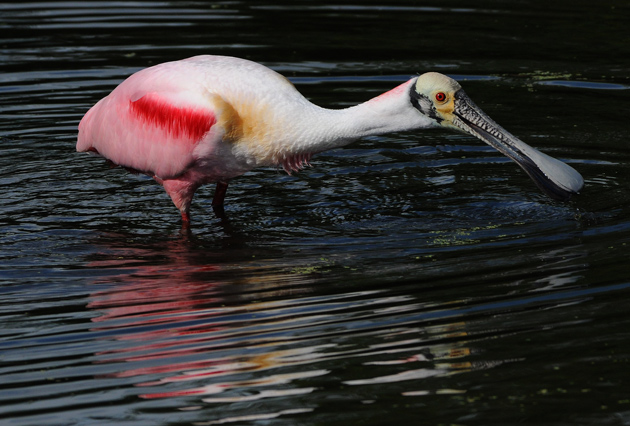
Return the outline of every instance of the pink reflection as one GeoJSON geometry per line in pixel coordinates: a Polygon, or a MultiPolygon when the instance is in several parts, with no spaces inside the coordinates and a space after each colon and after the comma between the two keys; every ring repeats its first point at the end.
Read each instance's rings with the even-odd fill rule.
{"type": "Polygon", "coordinates": [[[392,296],[386,292],[374,291],[336,294],[334,299],[323,297],[301,297],[310,292],[315,278],[308,274],[289,272],[301,269],[291,265],[260,266],[262,261],[230,260],[230,266],[203,264],[208,258],[184,240],[171,241],[155,247],[116,244],[118,238],[110,238],[114,243],[90,265],[104,272],[95,282],[105,288],[92,294],[87,307],[97,313],[93,319],[94,330],[99,332],[108,348],[96,354],[97,363],[112,365],[107,377],[132,378],[141,398],[152,399],[204,395],[203,402],[217,403],[235,398],[246,398],[252,401],[280,396],[287,390],[308,393],[312,388],[299,386],[300,380],[331,374],[319,367],[323,361],[358,359],[363,373],[343,383],[348,386],[380,386],[391,383],[424,381],[428,378],[464,372],[478,367],[466,362],[471,350],[457,342],[468,340],[465,322],[416,327],[403,318],[399,326],[386,330],[361,328],[376,315],[405,315],[409,312],[426,310],[428,306],[409,296],[392,296]],[[232,389],[248,391],[215,396],[232,389]],[[327,330],[339,333],[336,338],[328,339],[327,330]],[[438,345],[428,341],[453,341],[438,345]],[[230,276],[229,267],[239,272],[230,276]],[[357,330],[364,335],[354,339],[357,330]]]}
{"type": "MultiPolygon", "coordinates": [[[[265,299],[282,298],[288,290],[294,297],[297,289],[277,290],[277,283],[287,281],[287,273],[283,272],[286,268],[251,268],[246,265],[235,265],[239,272],[237,282],[227,282],[217,277],[217,271],[228,277],[225,267],[202,264],[208,257],[200,254],[200,249],[191,248],[188,239],[169,241],[158,247],[136,246],[123,242],[129,238],[112,236],[104,239],[113,243],[88,266],[105,271],[94,284],[108,284],[107,288],[92,294],[86,307],[99,313],[93,318],[94,331],[105,332],[103,339],[115,342],[110,349],[97,353],[98,363],[113,364],[122,367],[106,376],[113,377],[141,377],[147,379],[135,384],[139,387],[149,387],[194,381],[196,385],[173,391],[149,392],[139,396],[149,399],[202,394],[212,394],[236,387],[249,386],[265,386],[285,384],[298,378],[327,372],[304,372],[294,375],[278,374],[259,379],[239,380],[226,380],[227,376],[261,371],[292,363],[289,358],[304,350],[276,350],[258,338],[259,330],[248,325],[247,316],[266,310],[271,304],[251,301],[260,298],[261,291],[265,290],[265,299]],[[219,350],[236,347],[242,348],[238,356],[219,356],[219,350]],[[231,289],[231,295],[224,292],[225,288],[231,289]],[[232,290],[238,284],[238,291],[232,290]]],[[[309,281],[298,276],[297,281],[309,281]]],[[[265,321],[254,321],[264,326],[265,321]]],[[[306,285],[301,291],[310,291],[306,285]]]]}
{"type": "MultiPolygon", "coordinates": [[[[203,307],[221,305],[222,297],[216,297],[217,287],[221,285],[212,279],[212,273],[221,270],[217,265],[200,265],[195,263],[198,259],[192,254],[185,239],[165,242],[161,247],[109,247],[107,255],[90,263],[90,267],[119,272],[96,280],[100,284],[107,282],[115,284],[106,290],[93,293],[87,307],[100,313],[91,320],[99,325],[94,330],[122,330],[115,338],[120,341],[133,341],[137,344],[97,354],[130,354],[120,358],[112,358],[101,362],[114,362],[123,360],[128,362],[173,357],[167,349],[180,346],[182,342],[176,338],[186,336],[189,343],[193,341],[196,334],[222,330],[212,323],[212,318],[221,312],[203,307]],[[172,323],[195,323],[184,327],[168,327],[172,323]]],[[[130,372],[120,372],[121,376],[134,375],[130,372]]],[[[107,240],[116,242],[123,239],[114,237],[107,240]]]]}
{"type": "MultiPolygon", "coordinates": [[[[236,388],[284,385],[291,383],[297,380],[326,375],[331,372],[327,370],[312,370],[310,371],[301,371],[296,373],[292,373],[271,375],[257,379],[231,381],[216,383],[194,388],[182,390],[157,393],[151,393],[140,395],[142,398],[149,399],[184,396],[189,395],[206,395],[217,394],[229,389],[236,388]]],[[[301,388],[301,391],[292,390],[292,393],[308,393],[315,388],[301,388]]],[[[273,396],[279,396],[284,392],[273,392],[273,396]]],[[[260,398],[266,397],[264,391],[262,391],[260,398]]],[[[210,397],[203,400],[207,402],[212,401],[210,397]]]]}

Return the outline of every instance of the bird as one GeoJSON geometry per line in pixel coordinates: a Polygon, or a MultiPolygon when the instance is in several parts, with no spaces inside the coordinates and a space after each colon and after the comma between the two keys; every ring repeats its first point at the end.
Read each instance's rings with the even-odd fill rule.
{"type": "Polygon", "coordinates": [[[584,187],[584,179],[572,167],[529,146],[497,124],[470,99],[456,80],[440,73],[430,72],[415,76],[394,88],[361,104],[341,109],[330,109],[317,106],[305,98],[286,77],[263,65],[249,60],[226,56],[202,55],[145,68],[131,75],[85,113],[79,124],[76,150],[104,157],[108,162],[134,173],[146,174],[162,185],[180,213],[183,223],[190,223],[190,207],[195,191],[204,184],[217,183],[211,206],[222,209],[229,181],[257,167],[280,166],[289,174],[309,166],[313,155],[344,146],[363,137],[430,128],[447,128],[472,135],[498,150],[519,165],[542,191],[553,199],[567,201],[584,187]]]}

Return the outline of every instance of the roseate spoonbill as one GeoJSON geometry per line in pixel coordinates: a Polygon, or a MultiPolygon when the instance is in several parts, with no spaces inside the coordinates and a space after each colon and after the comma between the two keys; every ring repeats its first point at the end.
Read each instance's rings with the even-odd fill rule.
{"type": "Polygon", "coordinates": [[[313,104],[300,94],[286,78],[263,65],[239,58],[216,56],[198,56],[187,59],[160,64],[134,73],[87,112],[79,124],[77,151],[95,153],[128,170],[149,175],[162,185],[180,211],[184,223],[189,221],[189,209],[194,192],[203,184],[217,182],[212,205],[222,207],[229,180],[257,167],[279,165],[288,173],[302,169],[316,153],[343,146],[364,136],[440,126],[465,132],[475,136],[500,151],[518,164],[534,181],[539,188],[554,199],[567,200],[583,188],[583,178],[573,168],[534,149],[507,132],[476,106],[455,80],[438,73],[431,72],[418,76],[375,98],[350,108],[335,110],[322,108],[313,104]]]}

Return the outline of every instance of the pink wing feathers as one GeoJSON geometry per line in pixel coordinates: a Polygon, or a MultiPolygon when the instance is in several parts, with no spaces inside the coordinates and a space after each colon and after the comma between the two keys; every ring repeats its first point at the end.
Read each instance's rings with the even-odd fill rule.
{"type": "MultiPolygon", "coordinates": [[[[84,117],[79,125],[79,133],[77,151],[94,151],[118,165],[165,179],[176,178],[195,163],[194,149],[205,137],[210,136],[209,131],[217,122],[217,117],[210,97],[204,95],[204,90],[196,84],[191,76],[174,76],[172,72],[165,72],[161,69],[149,68],[135,74],[121,84],[109,95],[97,103],[84,117]]],[[[216,137],[223,132],[212,132],[216,137]]]]}

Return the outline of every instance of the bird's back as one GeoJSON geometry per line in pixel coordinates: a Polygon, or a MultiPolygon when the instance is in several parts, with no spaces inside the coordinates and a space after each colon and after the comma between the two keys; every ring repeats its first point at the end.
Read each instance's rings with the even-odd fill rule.
{"type": "Polygon", "coordinates": [[[211,156],[227,134],[241,136],[244,131],[241,115],[246,115],[245,103],[260,113],[262,105],[273,102],[277,107],[304,99],[285,78],[265,66],[246,60],[228,57],[206,55],[163,64],[142,70],[132,75],[87,112],[80,123],[77,151],[93,151],[119,165],[165,179],[173,178],[183,173],[199,160],[199,156],[211,156]]]}

